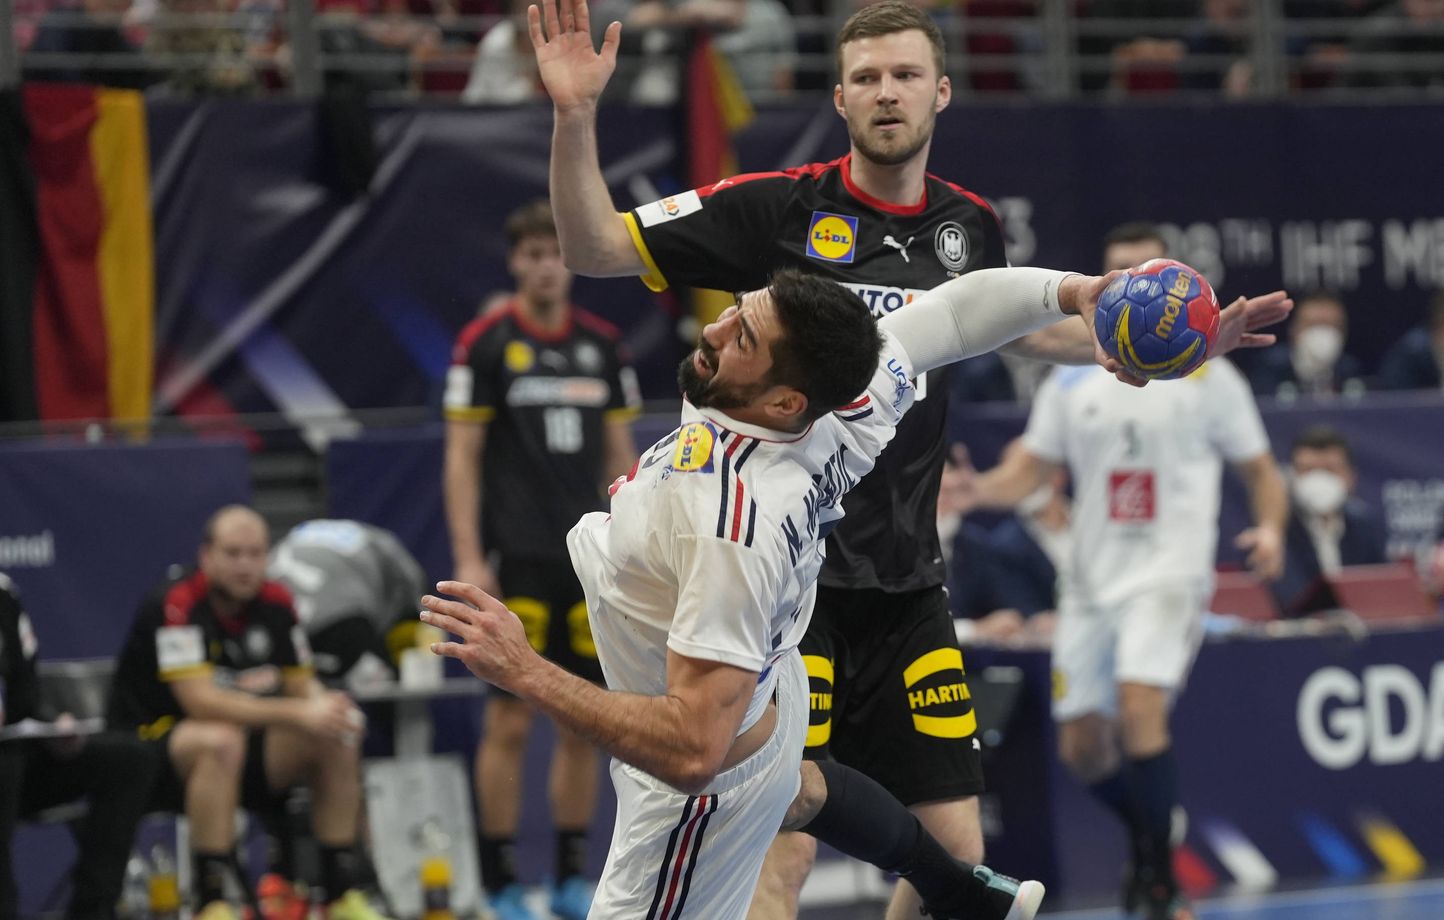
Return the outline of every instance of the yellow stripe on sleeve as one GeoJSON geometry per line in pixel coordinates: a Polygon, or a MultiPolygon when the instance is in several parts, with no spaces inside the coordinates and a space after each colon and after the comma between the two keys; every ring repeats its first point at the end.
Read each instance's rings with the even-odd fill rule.
{"type": "Polygon", "coordinates": [[[653,292],[660,293],[666,290],[669,286],[668,282],[655,261],[642,235],[633,213],[628,212],[619,213],[626,225],[638,254],[642,259],[648,272],[640,277],[643,282],[653,292]]]}
{"type": "Polygon", "coordinates": [[[198,664],[161,671],[158,676],[162,682],[171,682],[179,680],[208,675],[212,673],[214,667],[210,664],[198,664]]]}
{"type": "Polygon", "coordinates": [[[444,418],[451,421],[482,423],[491,421],[496,416],[496,411],[493,407],[482,406],[478,407],[447,407],[444,411],[444,418]]]}

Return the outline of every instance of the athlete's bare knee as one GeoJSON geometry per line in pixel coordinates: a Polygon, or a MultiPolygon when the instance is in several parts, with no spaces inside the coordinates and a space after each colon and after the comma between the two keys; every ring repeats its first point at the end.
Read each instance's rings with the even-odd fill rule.
{"type": "Polygon", "coordinates": [[[207,769],[239,776],[244,763],[247,739],[245,731],[239,726],[227,722],[185,720],[175,729],[176,735],[171,744],[171,756],[181,772],[187,776],[204,762],[207,769]]]}
{"type": "Polygon", "coordinates": [[[1124,751],[1132,758],[1148,757],[1158,753],[1169,745],[1168,718],[1168,691],[1162,688],[1126,683],[1120,686],[1119,700],[1121,741],[1124,751]]]}
{"type": "Polygon", "coordinates": [[[483,740],[485,746],[519,752],[524,748],[529,737],[533,715],[530,706],[518,700],[498,700],[489,702],[486,709],[483,740]]]}
{"type": "Polygon", "coordinates": [[[826,799],[826,783],[816,765],[811,761],[803,761],[800,773],[800,785],[797,793],[784,816],[782,827],[782,831],[794,831],[801,830],[817,815],[826,799]]]}
{"type": "Polygon", "coordinates": [[[1059,725],[1059,755],[1066,766],[1083,781],[1091,783],[1105,778],[1118,769],[1118,759],[1111,732],[1107,723],[1101,716],[1092,714],[1059,725]]]}

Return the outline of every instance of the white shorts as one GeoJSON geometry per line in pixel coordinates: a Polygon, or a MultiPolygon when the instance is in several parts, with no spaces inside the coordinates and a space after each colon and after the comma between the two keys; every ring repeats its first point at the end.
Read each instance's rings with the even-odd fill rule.
{"type": "Polygon", "coordinates": [[[1203,609],[1210,593],[1206,584],[1195,583],[1179,586],[1161,586],[1142,592],[1122,604],[1102,607],[1066,593],[1060,600],[1052,656],[1054,694],[1053,713],[1055,720],[1068,721],[1092,712],[1117,715],[1117,684],[1124,682],[1167,688],[1176,694],[1182,688],[1203,638],[1203,609]]]}
{"type": "Polygon", "coordinates": [[[765,856],[800,785],[800,766],[808,719],[808,682],[800,656],[795,651],[776,662],[778,721],[768,741],[756,753],[718,776],[701,794],[690,796],[633,767],[612,759],[610,770],[617,797],[617,813],[609,852],[588,916],[589,920],[743,920],[746,916],[765,856]]]}

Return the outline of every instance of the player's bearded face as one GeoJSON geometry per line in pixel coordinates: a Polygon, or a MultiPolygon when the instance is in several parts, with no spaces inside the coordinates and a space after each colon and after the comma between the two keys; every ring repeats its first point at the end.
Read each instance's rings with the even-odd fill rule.
{"type": "Polygon", "coordinates": [[[703,339],[699,338],[697,349],[683,360],[678,366],[678,384],[682,395],[695,406],[719,409],[734,409],[746,406],[770,385],[765,381],[753,381],[746,383],[729,383],[717,377],[719,354],[703,339]]]}
{"type": "Polygon", "coordinates": [[[892,166],[908,162],[929,144],[933,135],[936,117],[934,93],[921,115],[905,113],[900,106],[888,103],[878,104],[860,111],[847,108],[847,123],[851,143],[861,156],[879,165],[892,166]]]}
{"type": "Polygon", "coordinates": [[[878,165],[891,166],[906,163],[924,151],[933,137],[937,110],[950,100],[950,83],[940,74],[934,49],[925,33],[915,29],[850,40],[841,47],[840,65],[844,76],[836,91],[835,103],[845,118],[852,144],[858,155],[878,165]]]}

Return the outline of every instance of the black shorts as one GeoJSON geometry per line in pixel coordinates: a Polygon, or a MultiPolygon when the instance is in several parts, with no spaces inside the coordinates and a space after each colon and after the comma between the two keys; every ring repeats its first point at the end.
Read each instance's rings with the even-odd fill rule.
{"type": "Polygon", "coordinates": [[[868,774],[906,805],[979,794],[983,786],[979,744],[975,740],[976,721],[945,591],[939,587],[904,593],[819,587],[812,621],[800,647],[808,671],[811,694],[811,715],[805,755],[808,759],[832,759],[868,774]]]}
{"type": "MultiPolygon", "coordinates": [[[[584,593],[569,561],[501,557],[496,570],[506,604],[521,620],[531,645],[541,655],[578,676],[595,683],[602,683],[603,679],[589,623],[584,593]]],[[[492,688],[494,692],[508,695],[499,688],[492,688]]]]}
{"type": "MultiPolygon", "coordinates": [[[[241,781],[241,806],[249,811],[264,815],[282,813],[288,790],[273,791],[266,776],[264,758],[265,742],[265,730],[260,728],[247,731],[245,759],[241,781]]],[[[151,804],[152,810],[183,814],[185,810],[185,786],[170,756],[169,745],[175,731],[173,727],[163,735],[148,742],[159,747],[164,755],[155,783],[151,804]]]]}

